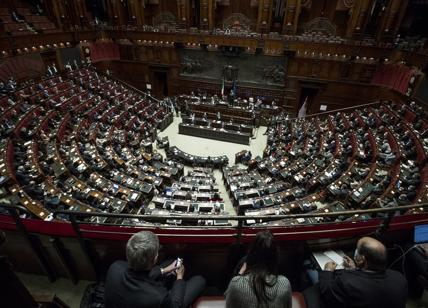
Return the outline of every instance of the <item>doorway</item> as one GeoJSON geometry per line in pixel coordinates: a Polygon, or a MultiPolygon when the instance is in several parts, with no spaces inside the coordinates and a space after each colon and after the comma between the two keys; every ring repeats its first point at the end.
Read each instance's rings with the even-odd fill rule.
{"type": "Polygon", "coordinates": [[[163,97],[168,96],[168,79],[167,72],[161,71],[154,71],[153,74],[153,80],[154,82],[153,87],[154,95],[157,97],[163,97]]]}

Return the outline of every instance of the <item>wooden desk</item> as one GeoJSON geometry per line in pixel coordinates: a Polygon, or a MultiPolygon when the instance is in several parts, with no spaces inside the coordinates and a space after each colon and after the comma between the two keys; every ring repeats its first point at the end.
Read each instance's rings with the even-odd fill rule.
{"type": "MultiPolygon", "coordinates": [[[[210,164],[216,167],[220,167],[228,164],[228,159],[225,155],[217,157],[210,157],[210,161],[207,157],[198,156],[189,154],[182,151],[176,147],[174,145],[168,149],[167,154],[168,159],[172,158],[178,160],[183,163],[189,164],[194,166],[197,165],[205,165],[210,164]]],[[[195,178],[198,177],[202,177],[204,178],[209,177],[205,174],[201,174],[201,176],[196,175],[192,173],[191,176],[195,178]]]]}
{"type": "Polygon", "coordinates": [[[250,144],[250,139],[251,135],[246,133],[241,133],[229,130],[212,128],[180,123],[179,126],[179,134],[181,134],[211,139],[222,141],[248,145],[250,144]]]}

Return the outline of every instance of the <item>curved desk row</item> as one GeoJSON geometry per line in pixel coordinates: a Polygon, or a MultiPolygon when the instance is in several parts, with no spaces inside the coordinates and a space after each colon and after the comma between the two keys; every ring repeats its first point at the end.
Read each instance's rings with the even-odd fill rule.
{"type": "Polygon", "coordinates": [[[228,130],[223,128],[218,128],[202,126],[194,125],[190,124],[180,123],[179,126],[179,134],[181,134],[210,139],[241,144],[248,145],[250,144],[250,140],[251,134],[241,132],[228,130]]]}
{"type": "Polygon", "coordinates": [[[217,168],[221,167],[228,164],[228,159],[225,155],[217,157],[206,157],[189,154],[184,152],[177,148],[178,147],[173,146],[168,149],[166,153],[168,158],[176,160],[188,165],[197,166],[206,166],[211,165],[217,168]]]}

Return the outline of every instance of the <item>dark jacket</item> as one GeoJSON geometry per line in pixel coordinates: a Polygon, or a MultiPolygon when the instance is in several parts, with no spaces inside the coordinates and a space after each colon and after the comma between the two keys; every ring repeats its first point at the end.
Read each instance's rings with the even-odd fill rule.
{"type": "Polygon", "coordinates": [[[185,290],[185,280],[176,280],[173,284],[171,291],[167,289],[160,280],[161,276],[160,266],[155,266],[150,272],[146,271],[139,272],[130,269],[125,261],[116,261],[110,267],[107,274],[105,286],[105,308],[129,308],[133,307],[146,308],[169,307],[174,308],[179,307],[183,307],[183,303],[185,290]]]}
{"type": "Polygon", "coordinates": [[[339,307],[344,308],[364,307],[365,308],[405,308],[406,304],[408,287],[405,278],[398,271],[389,270],[378,272],[372,272],[360,270],[337,270],[332,272],[328,271],[321,271],[319,275],[321,298],[326,307],[331,308],[339,307]]]}

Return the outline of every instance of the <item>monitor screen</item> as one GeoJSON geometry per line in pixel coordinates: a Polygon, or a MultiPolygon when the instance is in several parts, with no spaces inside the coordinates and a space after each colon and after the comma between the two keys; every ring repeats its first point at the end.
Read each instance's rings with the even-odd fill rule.
{"type": "Polygon", "coordinates": [[[8,179],[8,177],[6,176],[0,176],[0,185],[7,181],[8,179]]]}
{"type": "Polygon", "coordinates": [[[428,224],[423,225],[415,226],[414,237],[415,244],[416,243],[428,243],[428,224]]]}
{"type": "Polygon", "coordinates": [[[185,204],[175,204],[174,209],[174,211],[183,212],[188,212],[189,208],[189,205],[185,204]]]}

